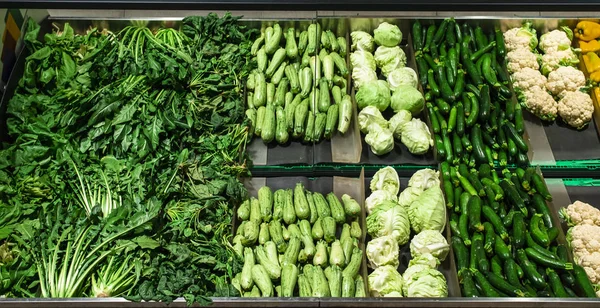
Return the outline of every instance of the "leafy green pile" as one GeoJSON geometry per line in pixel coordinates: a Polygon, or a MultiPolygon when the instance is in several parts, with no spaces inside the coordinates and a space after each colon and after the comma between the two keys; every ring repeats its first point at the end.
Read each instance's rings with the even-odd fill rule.
{"type": "Polygon", "coordinates": [[[248,128],[244,120],[243,81],[252,69],[250,49],[254,32],[239,24],[238,17],[210,15],[203,17],[188,17],[182,21],[181,30],[164,28],[154,31],[142,26],[129,26],[117,33],[92,29],[79,36],[67,23],[61,30],[41,36],[39,26],[29,19],[24,40],[30,55],[26,60],[24,74],[7,108],[8,141],[3,144],[0,159],[0,294],[12,297],[124,296],[132,300],[160,300],[169,302],[182,295],[188,302],[208,303],[210,296],[235,296],[239,294],[230,284],[231,277],[241,266],[230,245],[232,209],[248,194],[238,178],[248,173],[245,149],[248,139],[248,128]]]}

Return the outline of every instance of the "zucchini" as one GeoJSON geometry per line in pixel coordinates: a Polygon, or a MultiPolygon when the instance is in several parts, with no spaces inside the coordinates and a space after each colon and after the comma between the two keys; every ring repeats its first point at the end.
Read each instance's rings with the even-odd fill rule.
{"type": "Polygon", "coordinates": [[[265,109],[264,118],[261,127],[261,138],[263,142],[267,144],[274,140],[275,136],[276,126],[276,118],[275,109],[273,104],[269,104],[265,109]]]}
{"type": "Polygon", "coordinates": [[[287,127],[287,121],[284,110],[282,107],[277,107],[276,114],[276,128],[275,137],[276,141],[280,144],[284,144],[288,142],[289,138],[289,135],[287,127]]]}
{"type": "Polygon", "coordinates": [[[259,264],[255,264],[252,268],[251,272],[253,281],[259,288],[263,297],[273,297],[273,286],[271,281],[264,266],[259,264]]]}
{"type": "Polygon", "coordinates": [[[344,211],[344,208],[341,203],[337,196],[332,192],[327,195],[327,199],[331,212],[331,214],[333,218],[336,223],[341,224],[345,223],[346,219],[344,211]]]}
{"type": "Polygon", "coordinates": [[[331,105],[328,109],[324,134],[325,138],[330,139],[331,139],[332,135],[336,128],[337,123],[339,116],[339,106],[337,105],[331,105]]]}
{"type": "Polygon", "coordinates": [[[285,47],[287,57],[291,59],[297,58],[298,54],[298,48],[296,42],[295,28],[291,27],[287,29],[286,40],[286,49],[285,47]]]}

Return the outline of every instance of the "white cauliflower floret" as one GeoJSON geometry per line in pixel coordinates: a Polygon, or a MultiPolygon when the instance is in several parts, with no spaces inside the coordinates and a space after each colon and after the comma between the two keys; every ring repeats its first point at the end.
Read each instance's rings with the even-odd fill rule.
{"type": "Polygon", "coordinates": [[[553,30],[553,31],[546,33],[540,37],[539,48],[545,53],[549,53],[557,51],[569,49],[571,45],[571,41],[565,32],[560,30],[553,30]]]}
{"type": "Polygon", "coordinates": [[[535,86],[544,89],[546,85],[547,80],[545,76],[540,73],[539,70],[531,69],[533,68],[526,67],[510,76],[513,82],[513,87],[521,91],[525,91],[535,86]]]}
{"type": "Polygon", "coordinates": [[[513,28],[503,33],[503,37],[505,42],[505,45],[508,51],[512,51],[520,49],[525,49],[530,50],[530,38],[523,36],[517,36],[518,32],[522,29],[519,27],[517,28],[513,28]]]}
{"type": "Polygon", "coordinates": [[[592,283],[596,284],[600,283],[600,252],[593,252],[593,253],[581,256],[578,259],[578,264],[583,267],[587,275],[592,283]]]}
{"type": "Polygon", "coordinates": [[[575,91],[573,92],[567,92],[559,102],[558,113],[563,120],[569,125],[578,129],[582,128],[591,121],[594,108],[591,97],[586,93],[579,91],[575,91]]]}
{"type": "Polygon", "coordinates": [[[575,68],[570,66],[563,66],[554,71],[549,74],[546,86],[549,91],[553,94],[557,96],[562,97],[567,92],[571,92],[576,91],[585,86],[586,82],[586,78],[582,72],[575,68]]]}
{"type": "Polygon", "coordinates": [[[544,54],[542,57],[542,74],[546,75],[562,66],[571,66],[575,65],[580,62],[577,55],[571,48],[559,51],[555,51],[551,53],[544,54]]]}
{"type": "Polygon", "coordinates": [[[583,224],[600,226],[600,210],[587,203],[582,202],[577,200],[573,203],[569,205],[565,208],[561,208],[560,212],[559,212],[561,219],[567,222],[568,226],[581,225],[583,224]]]}
{"type": "Polygon", "coordinates": [[[508,64],[507,65],[509,72],[514,73],[519,71],[527,67],[537,70],[539,69],[538,56],[532,52],[528,49],[519,49],[508,52],[507,56],[507,60],[508,64]]]}
{"type": "Polygon", "coordinates": [[[522,106],[537,116],[541,119],[547,121],[552,121],[556,118],[558,105],[552,96],[542,88],[538,86],[534,86],[524,91],[519,93],[519,101],[522,106]]]}
{"type": "Polygon", "coordinates": [[[586,225],[576,225],[567,231],[567,239],[573,252],[575,262],[584,268],[588,276],[593,284],[596,284],[600,282],[600,226],[586,225]]]}

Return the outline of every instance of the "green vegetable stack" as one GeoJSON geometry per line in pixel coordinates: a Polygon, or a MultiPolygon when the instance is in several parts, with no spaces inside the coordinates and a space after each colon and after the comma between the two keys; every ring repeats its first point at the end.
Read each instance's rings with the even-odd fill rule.
{"type": "Polygon", "coordinates": [[[423,109],[425,103],[423,95],[418,89],[418,76],[412,68],[406,66],[407,58],[403,49],[399,46],[402,40],[402,33],[398,26],[383,22],[374,31],[374,37],[363,31],[355,31],[351,33],[353,51],[350,57],[354,85],[357,90],[355,96],[359,110],[358,121],[361,132],[365,134],[365,141],[375,155],[385,155],[394,149],[394,139],[400,140],[412,154],[421,155],[427,153],[433,142],[427,125],[418,118],[412,118],[419,115],[423,109]],[[382,114],[391,107],[395,114],[388,121],[382,114]],[[378,72],[387,79],[378,81],[378,72]]]}
{"type": "Polygon", "coordinates": [[[436,268],[448,255],[450,248],[446,239],[441,233],[446,227],[446,213],[443,196],[440,186],[439,173],[430,169],[423,169],[415,173],[408,182],[409,186],[397,197],[401,187],[397,172],[391,167],[384,167],[376,173],[370,183],[371,194],[365,202],[369,213],[367,220],[367,231],[371,237],[365,249],[369,265],[373,270],[368,277],[370,295],[374,297],[446,297],[448,293],[446,278],[436,268]],[[397,271],[400,264],[399,246],[407,244],[411,234],[411,228],[417,233],[410,242],[410,250],[412,259],[403,275],[397,271]]]}
{"type": "Polygon", "coordinates": [[[545,200],[552,200],[543,178],[532,168],[524,169],[518,168],[513,174],[507,169],[503,170],[503,180],[486,165],[482,165],[479,170],[469,170],[465,164],[459,165],[458,169],[451,168],[446,161],[441,165],[446,191],[453,189],[453,193],[447,196],[447,204],[455,209],[451,215],[450,224],[453,236],[451,242],[454,253],[463,295],[467,297],[483,296],[487,297],[522,296],[545,297],[574,297],[584,295],[589,282],[581,267],[575,266],[569,262],[565,245],[556,243],[560,226],[555,225],[545,200]]]}
{"type": "Polygon", "coordinates": [[[333,192],[325,196],[321,193],[307,191],[300,182],[294,189],[281,189],[274,192],[266,185],[258,190],[258,199],[254,198],[247,200],[238,208],[237,215],[241,223],[233,240],[235,250],[240,258],[244,259],[243,270],[234,277],[233,284],[245,297],[294,297],[365,297],[365,287],[363,279],[359,274],[362,262],[362,252],[358,245],[362,232],[358,218],[362,207],[348,195],[343,195],[341,202],[333,192]],[[340,227],[340,237],[336,236],[340,227]]]}
{"type": "Polygon", "coordinates": [[[247,108],[246,115],[252,124],[252,129],[255,135],[262,138],[265,143],[270,143],[275,140],[279,144],[286,144],[291,137],[306,142],[320,142],[323,138],[330,139],[336,129],[343,134],[349,129],[352,116],[352,101],[347,92],[346,78],[349,76],[345,58],[347,46],[345,36],[338,37],[330,30],[322,31],[320,23],[312,24],[305,30],[301,31],[293,27],[284,29],[277,23],[270,27],[266,28],[252,46],[251,52],[255,57],[258,66],[249,77],[247,81],[247,108]]]}
{"type": "Polygon", "coordinates": [[[451,18],[443,20],[439,26],[431,25],[426,29],[416,20],[411,31],[421,85],[428,90],[425,96],[427,109],[433,130],[438,159],[456,164],[464,163],[472,167],[487,164],[493,167],[495,162],[502,166],[512,163],[520,165],[528,165],[528,146],[522,136],[524,132],[523,113],[519,104],[515,104],[511,90],[507,86],[510,80],[504,64],[506,53],[502,32],[498,30],[486,35],[480,26],[474,28],[465,23],[461,25],[451,18]]]}

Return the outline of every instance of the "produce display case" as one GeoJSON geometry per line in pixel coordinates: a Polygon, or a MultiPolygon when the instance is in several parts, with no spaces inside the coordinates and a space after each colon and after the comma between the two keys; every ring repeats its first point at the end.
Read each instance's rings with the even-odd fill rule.
{"type": "MultiPolygon", "coordinates": [[[[383,166],[393,166],[401,177],[401,187],[406,188],[409,176],[421,168],[437,168],[438,164],[432,151],[423,156],[412,156],[398,141],[396,151],[380,157],[371,153],[358,128],[356,103],[353,99],[353,120],[350,131],[344,136],[335,135],[332,140],[316,143],[304,143],[292,141],[285,146],[266,145],[257,137],[249,143],[247,150],[253,162],[251,170],[254,178],[243,180],[251,195],[255,195],[259,187],[266,185],[274,188],[289,188],[301,180],[309,190],[352,194],[360,203],[370,192],[368,185],[373,173],[383,166]]],[[[600,111],[597,97],[593,96],[595,109],[593,121],[582,131],[573,130],[560,123],[546,124],[525,111],[525,126],[531,165],[536,166],[545,174],[548,187],[554,199],[550,204],[555,219],[560,208],[577,199],[598,206],[600,192],[596,178],[600,178],[600,111]]],[[[518,13],[494,12],[463,13],[457,12],[429,12],[432,5],[442,11],[449,3],[422,2],[408,4],[412,10],[423,10],[423,12],[361,12],[309,11],[304,18],[290,16],[282,11],[275,11],[272,16],[264,12],[250,12],[241,22],[256,29],[276,21],[303,26],[317,22],[324,24],[334,21],[350,24],[354,16],[368,16],[373,25],[385,19],[397,24],[405,35],[402,46],[408,57],[408,65],[416,70],[415,53],[410,43],[410,24],[417,18],[424,23],[435,23],[448,16],[490,29],[499,26],[504,30],[519,25],[526,20],[532,20],[539,31],[555,28],[559,24],[575,25],[580,13],[567,11],[559,1],[546,3],[548,11],[556,7],[558,11],[544,17],[543,12],[533,11],[529,4],[521,3],[492,2],[461,4],[460,8],[470,9],[510,8],[518,13]]],[[[283,305],[296,307],[363,307],[369,305],[388,307],[420,306],[425,307],[507,307],[512,306],[533,307],[537,306],[554,307],[569,305],[580,307],[597,307],[600,303],[597,299],[520,298],[485,299],[461,298],[453,252],[440,267],[448,282],[449,298],[438,299],[322,298],[257,299],[239,298],[214,298],[214,307],[274,307],[283,305]]],[[[104,307],[165,306],[160,303],[133,303],[121,298],[83,299],[37,299],[1,299],[0,305],[15,307],[63,307],[67,306],[104,307]]],[[[62,24],[68,21],[74,28],[82,30],[93,24],[113,30],[126,24],[128,18],[109,18],[103,11],[96,15],[86,11],[73,12],[72,18],[64,11],[56,11],[42,22],[44,32],[51,32],[51,22],[62,24]]],[[[27,53],[24,48],[19,57],[0,103],[0,127],[6,127],[4,112],[22,74],[27,53]]],[[[185,5],[210,10],[255,8],[258,2],[236,2],[194,6],[194,1],[179,1],[173,5],[185,5]]],[[[179,17],[160,18],[160,13],[152,12],[148,18],[141,17],[133,19],[149,19],[176,27],[179,17]]],[[[275,9],[302,8],[302,1],[285,4],[273,3],[275,9]]],[[[352,10],[371,9],[373,4],[356,4],[346,1],[345,6],[352,10]]],[[[571,5],[568,10],[594,8],[599,4],[580,3],[571,5]]],[[[113,5],[126,11],[136,5],[122,1],[112,1],[113,5]]],[[[24,4],[41,10],[49,3],[30,1],[24,4]]],[[[98,7],[106,4],[102,1],[85,1],[83,6],[98,7]]],[[[400,10],[404,4],[400,2],[386,2],[388,7],[400,10]]],[[[67,1],[57,1],[56,8],[70,8],[72,4],[67,1]]],[[[401,267],[406,265],[410,253],[403,249],[401,267]]],[[[147,1],[151,7],[160,8],[165,4],[161,2],[147,1]]],[[[361,275],[367,276],[366,262],[363,257],[361,275]]],[[[335,9],[333,3],[320,5],[320,9],[335,9]]],[[[172,306],[186,306],[185,301],[177,300],[172,306]]],[[[361,219],[364,234],[365,233],[364,207],[361,219]]],[[[450,229],[446,226],[445,236],[450,239],[450,229]]],[[[559,239],[564,242],[565,225],[559,239]]],[[[349,86],[348,91],[354,98],[354,88],[349,86]]],[[[360,246],[364,249],[366,244],[364,235],[360,246]]],[[[15,3],[0,1],[0,5],[11,5],[15,3]]],[[[168,15],[189,14],[168,12],[168,15]]],[[[423,120],[430,123],[425,114],[423,120]]],[[[0,138],[6,139],[3,131],[0,138]]],[[[348,29],[346,36],[350,42],[348,29]]],[[[349,57],[345,57],[349,66],[349,57]]]]}

